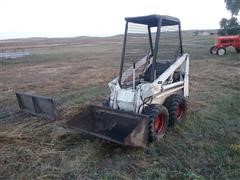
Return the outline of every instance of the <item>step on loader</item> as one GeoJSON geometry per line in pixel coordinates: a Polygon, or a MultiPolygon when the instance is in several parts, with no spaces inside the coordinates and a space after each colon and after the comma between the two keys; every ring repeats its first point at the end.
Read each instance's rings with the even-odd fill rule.
{"type": "Polygon", "coordinates": [[[108,85],[110,89],[109,98],[105,100],[101,106],[90,105],[82,112],[78,114],[68,121],[67,125],[80,131],[86,133],[120,144],[137,147],[143,147],[152,142],[162,139],[168,128],[174,126],[175,123],[182,123],[185,119],[187,107],[186,99],[189,95],[189,54],[183,52],[180,20],[176,17],[157,15],[148,15],[150,16],[131,17],[125,18],[126,22],[119,76],[112,80],[108,85]]]}

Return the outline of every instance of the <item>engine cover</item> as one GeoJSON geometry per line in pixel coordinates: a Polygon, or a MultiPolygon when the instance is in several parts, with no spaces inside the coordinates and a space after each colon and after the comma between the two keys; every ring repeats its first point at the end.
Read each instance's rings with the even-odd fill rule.
{"type": "Polygon", "coordinates": [[[131,89],[120,89],[119,91],[118,89],[117,98],[117,104],[120,110],[128,111],[133,112],[134,112],[135,108],[135,91],[134,91],[131,89]]]}

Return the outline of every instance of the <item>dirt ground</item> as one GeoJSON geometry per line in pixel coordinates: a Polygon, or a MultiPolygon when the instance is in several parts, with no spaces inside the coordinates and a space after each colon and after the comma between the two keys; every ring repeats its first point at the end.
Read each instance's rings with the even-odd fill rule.
{"type": "Polygon", "coordinates": [[[194,37],[184,34],[185,51],[190,53],[191,57],[190,68],[190,96],[188,104],[188,113],[186,122],[170,130],[162,141],[151,145],[144,149],[139,149],[120,146],[97,138],[80,133],[66,127],[66,122],[88,104],[97,104],[107,95],[107,83],[117,75],[120,62],[121,42],[121,36],[105,38],[91,38],[87,37],[79,38],[47,39],[27,39],[11,41],[0,41],[2,49],[25,48],[30,52],[30,56],[16,59],[0,59],[0,67],[0,179],[210,179],[236,179],[240,177],[240,78],[240,55],[230,49],[226,55],[222,57],[210,55],[208,50],[214,41],[214,37],[194,37]],[[55,99],[59,113],[57,120],[53,122],[19,112],[15,96],[15,91],[26,92],[32,92],[37,94],[50,96],[55,99]]]}

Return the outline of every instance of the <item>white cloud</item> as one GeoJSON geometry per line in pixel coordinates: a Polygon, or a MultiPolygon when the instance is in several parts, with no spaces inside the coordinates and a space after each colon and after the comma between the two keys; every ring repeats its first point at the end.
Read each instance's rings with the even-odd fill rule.
{"type": "Polygon", "coordinates": [[[39,36],[59,37],[64,36],[77,36],[86,35],[97,36],[118,34],[123,32],[124,24],[124,17],[129,16],[135,16],[153,14],[165,14],[175,16],[181,19],[183,29],[201,29],[218,28],[220,19],[223,17],[229,17],[230,15],[225,9],[225,5],[223,0],[203,0],[199,1],[187,0],[157,0],[123,0],[119,1],[113,0],[35,0],[0,0],[0,17],[2,38],[20,37],[39,36]]]}

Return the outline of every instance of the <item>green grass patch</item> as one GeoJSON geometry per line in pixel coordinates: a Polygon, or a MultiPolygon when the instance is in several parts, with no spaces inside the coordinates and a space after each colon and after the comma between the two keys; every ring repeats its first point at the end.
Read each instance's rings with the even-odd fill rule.
{"type": "Polygon", "coordinates": [[[61,94],[54,95],[54,98],[56,102],[63,105],[63,106],[70,107],[77,107],[81,105],[86,103],[93,102],[100,99],[105,97],[106,95],[106,87],[98,85],[99,86],[93,85],[95,86],[91,86],[79,89],[80,90],[73,90],[61,93],[61,94]]]}

